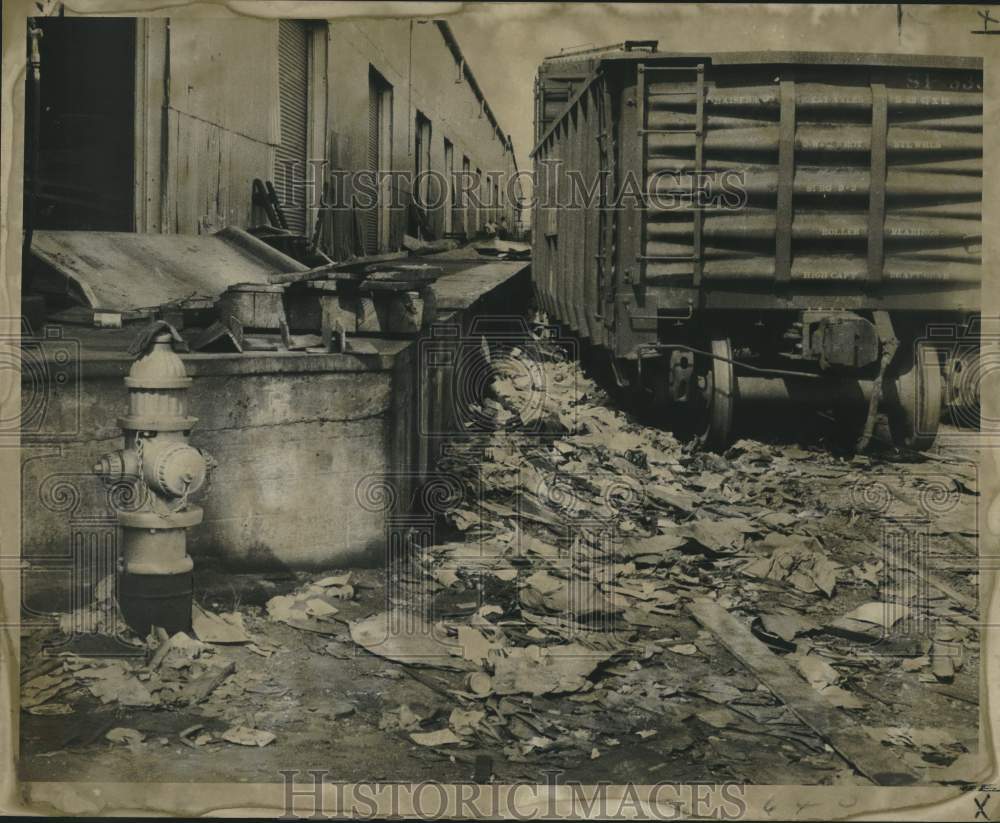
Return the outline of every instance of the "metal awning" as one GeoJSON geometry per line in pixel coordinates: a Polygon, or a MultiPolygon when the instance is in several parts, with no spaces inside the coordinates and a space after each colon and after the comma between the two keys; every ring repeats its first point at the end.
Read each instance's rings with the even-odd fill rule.
{"type": "Polygon", "coordinates": [[[67,231],[35,231],[32,237],[30,287],[38,291],[69,296],[81,304],[97,310],[121,312],[150,308],[193,297],[212,298],[234,285],[244,283],[267,283],[270,274],[306,270],[305,266],[239,228],[229,227],[210,235],[147,234],[120,232],[67,231]]]}

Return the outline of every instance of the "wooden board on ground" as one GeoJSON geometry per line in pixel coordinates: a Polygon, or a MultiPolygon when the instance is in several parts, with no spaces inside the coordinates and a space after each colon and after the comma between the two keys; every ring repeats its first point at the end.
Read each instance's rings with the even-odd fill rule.
{"type": "Polygon", "coordinates": [[[804,723],[812,729],[854,768],[877,785],[902,785],[916,782],[917,778],[905,763],[877,740],[864,732],[857,721],[834,706],[808,684],[786,663],[752,635],[748,627],[711,600],[700,599],[691,604],[688,609],[698,623],[713,633],[719,642],[747,668],[804,723]]]}

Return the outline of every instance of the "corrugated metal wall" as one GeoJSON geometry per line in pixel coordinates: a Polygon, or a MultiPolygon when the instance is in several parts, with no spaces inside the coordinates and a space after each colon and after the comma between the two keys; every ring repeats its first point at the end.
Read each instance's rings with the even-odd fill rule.
{"type": "Polygon", "coordinates": [[[279,25],[279,92],[280,142],[276,150],[274,180],[289,229],[307,235],[305,191],[300,184],[307,174],[308,82],[308,47],[309,39],[307,26],[300,21],[280,20],[279,25]]]}

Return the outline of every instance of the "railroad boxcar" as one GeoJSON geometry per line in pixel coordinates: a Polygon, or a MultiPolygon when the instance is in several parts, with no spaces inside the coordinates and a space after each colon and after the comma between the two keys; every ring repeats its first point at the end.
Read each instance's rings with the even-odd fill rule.
{"type": "Polygon", "coordinates": [[[982,65],[975,58],[785,52],[686,54],[660,52],[653,41],[636,41],[605,49],[550,58],[540,66],[535,93],[533,279],[541,310],[604,356],[616,381],[663,407],[676,429],[717,449],[732,441],[739,409],[789,403],[829,409],[865,443],[879,411],[886,413],[893,438],[900,446],[920,450],[932,446],[941,414],[941,349],[934,341],[961,328],[980,305],[982,164],[982,65]]]}

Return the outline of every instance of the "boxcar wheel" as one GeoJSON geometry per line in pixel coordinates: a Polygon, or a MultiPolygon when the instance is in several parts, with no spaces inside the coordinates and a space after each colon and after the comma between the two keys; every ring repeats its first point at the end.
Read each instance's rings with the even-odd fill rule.
{"type": "Polygon", "coordinates": [[[938,353],[929,347],[919,346],[902,350],[897,357],[899,367],[894,376],[887,379],[886,392],[889,402],[889,427],[895,444],[912,450],[921,451],[929,449],[935,441],[942,409],[942,379],[938,353]]]}
{"type": "Polygon", "coordinates": [[[706,360],[706,369],[701,376],[704,384],[700,386],[700,409],[701,419],[698,424],[699,442],[707,448],[714,451],[720,451],[728,447],[732,440],[736,393],[736,381],[732,361],[732,347],[729,338],[712,338],[709,349],[715,357],[706,360]],[[719,360],[719,356],[728,360],[719,360]]]}

